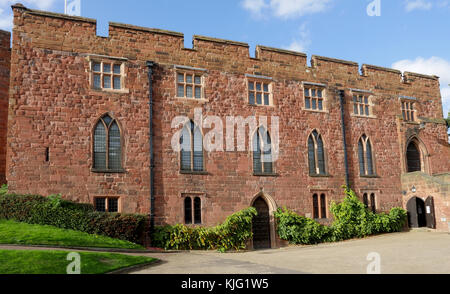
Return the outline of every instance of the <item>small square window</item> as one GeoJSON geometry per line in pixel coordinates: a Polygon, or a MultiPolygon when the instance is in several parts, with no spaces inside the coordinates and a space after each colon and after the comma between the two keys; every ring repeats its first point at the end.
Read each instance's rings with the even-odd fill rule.
{"type": "Polygon", "coordinates": [[[111,65],[109,64],[103,64],[103,72],[107,73],[111,73],[111,65]]]}
{"type": "Polygon", "coordinates": [[[93,71],[96,72],[101,72],[101,64],[99,63],[94,63],[93,66],[93,71]]]}
{"type": "Polygon", "coordinates": [[[196,75],[192,73],[177,73],[177,98],[201,99],[203,98],[203,94],[202,75],[196,75]]]}
{"type": "Polygon", "coordinates": [[[121,74],[121,65],[115,64],[114,67],[114,74],[121,74]]]}
{"type": "Polygon", "coordinates": [[[96,198],[95,201],[95,207],[96,211],[102,212],[106,212],[106,198],[96,198]]]}
{"type": "Polygon", "coordinates": [[[193,83],[193,79],[191,75],[186,75],[186,83],[191,84],[193,83]]]}
{"type": "Polygon", "coordinates": [[[324,90],[320,88],[307,87],[306,86],[304,90],[305,94],[305,109],[323,111],[324,109],[324,90]]]}
{"type": "Polygon", "coordinates": [[[122,64],[115,64],[103,62],[92,62],[92,87],[95,89],[121,90],[123,87],[124,76],[122,73],[122,64]]]}
{"type": "Polygon", "coordinates": [[[195,84],[197,85],[201,85],[201,76],[195,76],[195,84]]]}
{"type": "Polygon", "coordinates": [[[249,99],[249,104],[254,105],[266,106],[270,106],[271,104],[271,88],[269,83],[260,82],[256,81],[249,81],[248,83],[249,99]]]}

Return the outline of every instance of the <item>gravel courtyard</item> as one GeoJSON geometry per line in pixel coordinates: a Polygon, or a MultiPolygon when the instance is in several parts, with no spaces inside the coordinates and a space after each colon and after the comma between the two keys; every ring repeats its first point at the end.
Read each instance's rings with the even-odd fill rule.
{"type": "Polygon", "coordinates": [[[378,253],[381,258],[381,274],[450,274],[450,234],[424,231],[415,231],[377,236],[365,239],[355,240],[331,244],[323,244],[316,246],[293,246],[287,248],[239,253],[195,252],[151,254],[152,257],[160,259],[162,263],[138,271],[133,274],[366,274],[368,265],[372,262],[367,260],[368,255],[373,252],[378,253]]]}

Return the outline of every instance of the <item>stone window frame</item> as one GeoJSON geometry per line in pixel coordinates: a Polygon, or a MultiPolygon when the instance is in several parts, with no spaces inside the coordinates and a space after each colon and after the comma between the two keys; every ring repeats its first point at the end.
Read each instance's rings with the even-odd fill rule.
{"type": "Polygon", "coordinates": [[[91,172],[96,173],[125,173],[124,163],[125,161],[125,155],[124,157],[125,152],[124,131],[122,126],[120,122],[112,115],[109,112],[102,115],[96,119],[93,125],[91,132],[91,145],[92,163],[91,172]],[[113,123],[114,121],[117,125],[120,133],[120,142],[121,140],[120,146],[121,150],[120,159],[121,169],[109,169],[108,166],[109,152],[108,148],[109,140],[109,128],[113,123]],[[95,168],[95,129],[99,123],[103,123],[106,128],[106,151],[107,149],[106,155],[107,169],[101,169],[95,168]],[[108,127],[102,119],[108,115],[112,120],[111,122],[108,127]]]}
{"type": "Polygon", "coordinates": [[[274,87],[273,82],[273,78],[259,75],[245,74],[246,80],[245,78],[247,93],[246,97],[248,105],[256,107],[274,107],[274,96],[273,92],[274,87]],[[259,93],[261,96],[261,102],[259,105],[257,102],[257,97],[259,93]],[[253,94],[254,99],[254,103],[251,103],[251,94],[253,94]],[[268,96],[268,104],[265,103],[266,95],[268,96]],[[258,84],[260,84],[262,88],[258,89],[258,84]],[[265,90],[265,85],[267,85],[267,90],[265,90]],[[250,85],[253,85],[251,89],[250,85]]]}
{"type": "Polygon", "coordinates": [[[181,214],[183,217],[183,224],[187,225],[188,226],[200,226],[206,223],[205,220],[205,208],[206,194],[202,192],[187,192],[185,193],[181,193],[182,204],[181,207],[181,214]],[[191,221],[189,224],[186,220],[186,199],[187,199],[190,198],[191,210],[191,221]],[[196,215],[195,202],[196,198],[200,200],[200,222],[196,222],[196,215]]]}
{"type": "Polygon", "coordinates": [[[122,212],[122,197],[118,196],[94,196],[93,199],[93,203],[95,211],[101,212],[120,213],[122,212]],[[109,209],[109,201],[110,199],[117,200],[117,211],[110,212],[109,209]],[[105,211],[99,211],[97,207],[97,199],[105,199],[105,211]]]}
{"type": "Polygon", "coordinates": [[[265,170],[265,162],[263,162],[261,158],[264,156],[264,145],[265,145],[263,136],[262,136],[260,131],[263,130],[268,134],[270,141],[271,149],[271,153],[270,155],[273,161],[273,147],[272,138],[268,129],[263,125],[259,125],[254,131],[251,137],[251,143],[252,149],[251,147],[252,167],[253,175],[259,177],[277,177],[278,175],[276,172],[276,162],[272,161],[271,164],[271,168],[270,172],[265,170]],[[256,171],[255,168],[256,163],[255,160],[255,156],[256,152],[255,148],[254,143],[258,138],[259,137],[260,158],[258,164],[262,165],[261,166],[261,172],[256,171]]]}
{"type": "Polygon", "coordinates": [[[379,191],[370,190],[366,190],[362,189],[360,192],[360,193],[362,196],[362,201],[367,209],[376,214],[379,208],[379,205],[378,201],[379,197],[377,195],[381,192],[378,190],[379,191]]]}
{"type": "Polygon", "coordinates": [[[308,173],[309,177],[328,177],[330,176],[328,172],[328,166],[327,164],[328,160],[326,144],[322,135],[317,129],[313,129],[309,134],[306,141],[307,158],[308,166],[308,173]],[[310,156],[309,152],[310,148],[309,141],[311,137],[313,139],[314,147],[314,159],[316,172],[311,174],[310,169],[310,156]],[[318,142],[317,139],[318,138],[320,138],[321,139],[323,147],[323,153],[324,165],[323,163],[324,172],[320,173],[318,142]],[[313,135],[317,133],[317,138],[313,135]]]}
{"type": "Polygon", "coordinates": [[[417,111],[417,99],[413,97],[409,97],[403,96],[399,98],[401,99],[400,100],[401,116],[404,122],[414,123],[418,122],[417,111]]]}
{"type": "Polygon", "coordinates": [[[313,191],[312,194],[312,208],[313,206],[312,218],[317,220],[324,219],[328,219],[329,214],[328,211],[328,199],[326,191],[313,191]],[[316,212],[316,205],[315,201],[317,197],[317,215],[316,212]]]}
{"type": "Polygon", "coordinates": [[[204,142],[204,135],[203,131],[199,126],[195,125],[194,120],[190,120],[184,124],[182,130],[180,134],[180,149],[178,159],[179,157],[179,169],[181,174],[206,175],[207,175],[206,166],[206,152],[203,144],[204,142]],[[188,124],[192,124],[191,130],[189,130],[190,140],[191,158],[190,163],[191,167],[188,171],[187,169],[183,170],[182,167],[182,145],[181,141],[183,134],[184,128],[188,128],[188,124]],[[202,170],[194,170],[194,163],[195,141],[194,143],[195,137],[195,132],[198,128],[201,136],[202,142],[202,170]]]}
{"type": "Polygon", "coordinates": [[[129,94],[129,89],[125,86],[127,86],[126,79],[127,81],[126,66],[128,59],[118,57],[114,57],[98,55],[88,55],[87,59],[89,63],[89,77],[90,89],[94,91],[106,92],[110,93],[129,94]],[[104,76],[109,74],[111,77],[111,88],[103,88],[104,76]],[[94,76],[100,74],[101,83],[102,85],[99,89],[94,86],[94,76]],[[120,76],[121,80],[121,89],[114,89],[114,77],[120,76]],[[103,73],[104,64],[111,64],[111,73],[103,73]],[[100,63],[101,70],[98,72],[94,71],[94,63],[100,63]],[[114,74],[114,65],[120,65],[120,74],[114,74]]]}
{"type": "Polygon", "coordinates": [[[374,144],[373,144],[371,139],[367,134],[363,133],[358,140],[357,145],[357,153],[359,172],[359,176],[363,178],[374,178],[378,177],[377,172],[374,151],[374,144]],[[369,174],[367,151],[367,147],[369,143],[370,144],[371,154],[371,160],[373,173],[369,174]],[[364,168],[364,174],[361,174],[361,168],[360,147],[359,143],[362,143],[363,150],[364,168]]]}
{"type": "Polygon", "coordinates": [[[175,65],[175,97],[178,99],[193,101],[198,101],[203,102],[208,101],[206,97],[206,76],[207,70],[205,69],[191,67],[178,65],[175,65]],[[200,91],[201,97],[196,99],[195,94],[195,88],[200,86],[200,91]],[[187,87],[192,86],[192,97],[187,97],[187,87]],[[183,87],[183,96],[179,96],[178,89],[181,84],[183,87]],[[198,84],[195,83],[195,79],[198,75],[200,78],[200,83],[198,84]],[[179,82],[178,77],[182,74],[183,76],[183,82],[179,82]],[[192,76],[192,82],[190,83],[187,82],[187,77],[192,76]]]}
{"type": "Polygon", "coordinates": [[[323,113],[329,113],[328,104],[328,88],[326,84],[307,82],[303,81],[302,84],[303,102],[303,106],[302,110],[310,112],[323,113]],[[321,95],[313,95],[313,90],[317,93],[321,92],[321,95]],[[310,108],[307,107],[307,100],[310,99],[310,108]],[[313,108],[313,101],[317,102],[316,103],[316,108],[313,108]],[[320,102],[322,102],[322,109],[319,109],[320,102]],[[308,90],[308,97],[306,94],[308,90]]]}

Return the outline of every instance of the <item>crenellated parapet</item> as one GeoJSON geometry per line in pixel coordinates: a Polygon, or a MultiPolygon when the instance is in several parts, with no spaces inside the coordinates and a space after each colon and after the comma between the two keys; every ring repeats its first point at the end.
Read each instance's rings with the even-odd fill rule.
{"type": "Polygon", "coordinates": [[[369,79],[368,85],[383,81],[391,85],[404,86],[418,84],[439,89],[439,77],[407,72],[403,73],[393,69],[364,64],[360,67],[358,63],[349,61],[315,55],[311,56],[311,68],[307,64],[307,55],[303,53],[257,45],[254,59],[250,56],[249,47],[247,43],[202,36],[193,35],[193,48],[184,48],[184,33],[111,22],[109,23],[109,37],[97,37],[97,20],[29,9],[20,4],[12,5],[14,13],[14,42],[29,42],[31,47],[53,50],[124,57],[131,60],[152,60],[161,64],[178,64],[232,72],[269,75],[277,79],[296,80],[311,79],[311,73],[316,77],[323,77],[329,74],[347,79],[360,80],[369,79]]]}

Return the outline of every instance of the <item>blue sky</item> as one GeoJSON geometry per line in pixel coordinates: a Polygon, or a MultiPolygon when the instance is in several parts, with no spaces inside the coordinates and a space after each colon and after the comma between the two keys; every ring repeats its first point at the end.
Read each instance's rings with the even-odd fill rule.
{"type": "MultiPolygon", "coordinates": [[[[81,0],[82,6],[81,15],[98,20],[98,34],[107,36],[107,22],[112,21],[181,32],[185,34],[185,47],[191,47],[192,35],[203,35],[250,43],[250,53],[253,57],[256,44],[305,52],[310,56],[314,54],[365,63],[440,76],[445,117],[450,110],[450,40],[449,36],[450,20],[450,0],[232,0],[225,1],[205,0],[188,1],[184,0],[129,0],[125,1],[81,0]],[[380,16],[369,16],[367,12],[368,5],[377,1],[381,4],[380,16]]],[[[64,0],[22,0],[23,4],[28,7],[56,12],[64,12],[64,0]]],[[[18,1],[0,0],[0,29],[11,30],[11,13],[10,5],[18,1]]]]}

